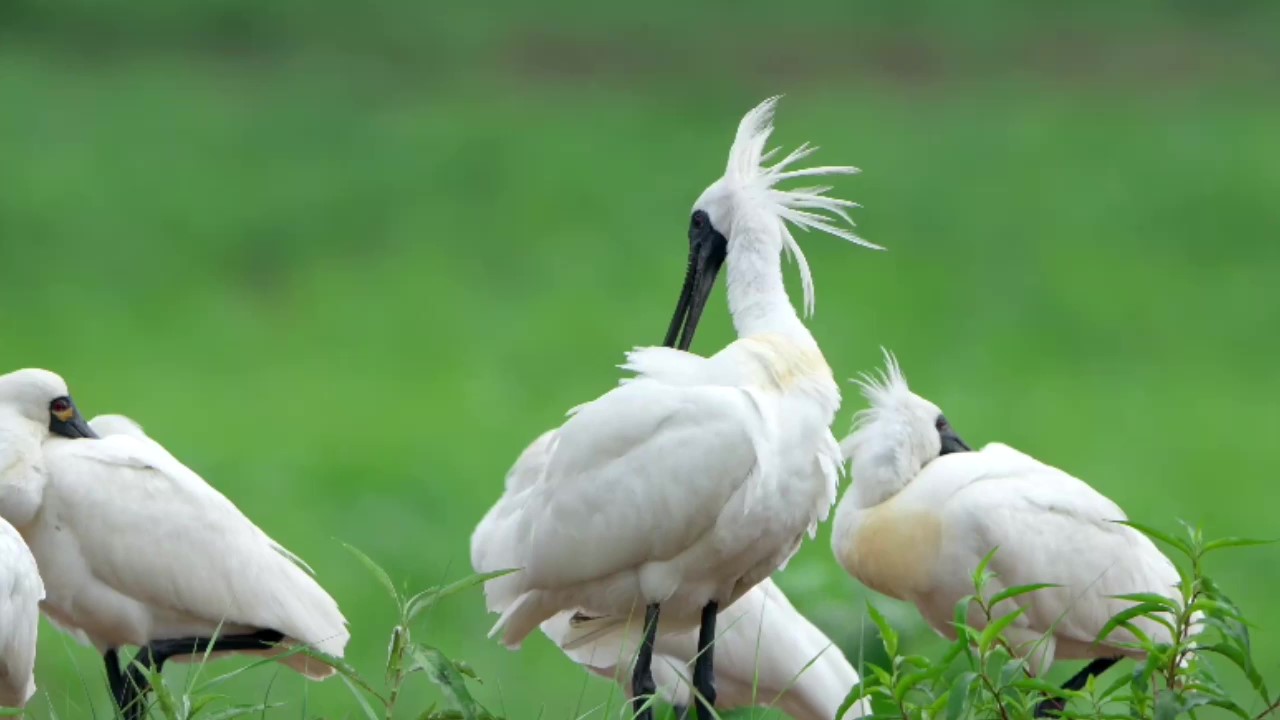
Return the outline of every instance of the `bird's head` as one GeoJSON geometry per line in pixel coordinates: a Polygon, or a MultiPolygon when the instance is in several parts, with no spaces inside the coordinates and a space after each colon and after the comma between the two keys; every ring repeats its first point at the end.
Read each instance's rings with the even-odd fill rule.
{"type": "Polygon", "coordinates": [[[870,406],[856,414],[853,433],[841,443],[845,457],[851,461],[855,489],[865,505],[874,505],[891,497],[917,475],[924,466],[943,455],[971,450],[958,436],[937,405],[911,391],[895,357],[885,350],[886,366],[880,373],[865,374],[857,382],[870,406]]]}
{"type": "Polygon", "coordinates": [[[43,427],[50,433],[69,438],[93,438],[98,437],[89,426],[71,398],[66,382],[58,374],[42,369],[23,369],[0,376],[0,406],[10,413],[43,427]]]}
{"type": "Polygon", "coordinates": [[[765,164],[777,153],[777,149],[765,151],[778,98],[774,96],[752,109],[740,122],[724,175],[707,187],[693,205],[688,231],[689,259],[684,286],[664,344],[687,350],[691,343],[696,326],[722,264],[745,243],[764,245],[757,249],[774,254],[784,252],[794,257],[801,272],[805,312],[811,314],[814,304],[812,279],[806,260],[787,225],[788,221],[802,229],[814,229],[871,248],[880,249],[839,224],[854,226],[847,210],[858,206],[855,202],[826,196],[831,187],[821,186],[783,190],[776,187],[778,183],[799,178],[858,173],[856,167],[828,166],[795,169],[791,167],[818,149],[805,143],[772,166],[765,164]]]}

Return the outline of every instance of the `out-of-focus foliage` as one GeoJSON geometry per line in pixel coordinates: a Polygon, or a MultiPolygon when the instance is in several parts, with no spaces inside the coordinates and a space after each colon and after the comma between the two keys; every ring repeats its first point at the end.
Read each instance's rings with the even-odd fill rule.
{"type": "MultiPolygon", "coordinates": [[[[45,366],[65,374],[86,413],[126,412],[314,567],[352,621],[351,665],[366,674],[386,663],[385,631],[398,617],[342,543],[358,545],[411,587],[435,586],[468,574],[467,538],[520,450],[573,406],[612,387],[625,349],[661,340],[682,277],[688,207],[719,171],[741,113],[779,91],[778,143],[821,145],[817,160],[863,167],[836,191],[861,203],[859,232],[889,251],[874,254],[824,237],[800,234],[818,286],[813,330],[839,378],[876,366],[881,344],[897,352],[919,391],[940,403],[966,439],[1006,441],[1084,478],[1149,525],[1189,517],[1212,535],[1274,535],[1274,486],[1269,465],[1276,431],[1280,152],[1280,5],[1271,2],[893,3],[487,3],[210,0],[202,3],[9,0],[0,4],[0,367],[45,366]]],[[[618,690],[576,668],[539,637],[515,655],[484,638],[493,619],[472,592],[439,606],[427,642],[477,668],[476,700],[500,716],[560,718],[605,704],[618,690]]],[[[832,561],[823,530],[778,580],[854,661],[883,658],[859,588],[832,561]]],[[[43,625],[33,718],[109,715],[99,657],[43,625]]],[[[240,674],[220,688],[241,704],[286,702],[268,717],[361,714],[342,683],[311,684],[269,665],[240,674]]],[[[1280,563],[1266,550],[1222,558],[1213,575],[1262,629],[1276,625],[1280,563]]],[[[909,608],[883,606],[911,653],[938,647],[909,608]]],[[[709,353],[732,337],[720,297],[709,306],[695,349],[709,353]]],[[[408,682],[401,708],[428,707],[431,688],[408,682]]],[[[1280,667],[1280,645],[1254,649],[1264,675],[1280,667]]],[[[839,430],[862,403],[848,387],[839,430]]]]}

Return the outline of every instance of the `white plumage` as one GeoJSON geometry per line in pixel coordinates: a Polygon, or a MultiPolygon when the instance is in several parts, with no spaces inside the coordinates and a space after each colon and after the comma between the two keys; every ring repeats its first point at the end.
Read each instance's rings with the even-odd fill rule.
{"type": "MultiPolygon", "coordinates": [[[[764,579],[718,616],[719,629],[713,649],[718,691],[717,708],[776,707],[797,720],[831,720],[859,678],[854,668],[827,636],[797,611],[773,579],[764,579]]],[[[659,693],[670,705],[689,706],[692,702],[690,670],[697,653],[697,631],[660,635],[655,649],[654,672],[659,693]]],[[[627,692],[627,664],[635,652],[635,644],[628,634],[616,633],[566,652],[575,662],[599,676],[619,682],[627,692]]],[[[571,634],[571,612],[564,612],[543,623],[542,631],[559,645],[571,634]]],[[[851,707],[841,720],[862,717],[870,711],[865,699],[851,707]]]]}
{"type": "Polygon", "coordinates": [[[839,393],[821,351],[785,296],[780,255],[788,249],[800,259],[808,301],[812,293],[808,270],[783,218],[856,241],[814,210],[842,216],[850,202],[823,197],[824,187],[786,193],[773,185],[788,178],[852,172],[851,168],[786,169],[813,150],[803,147],[773,167],[761,167],[774,104],[771,99],[747,114],[738,130],[725,176],[713,183],[696,202],[690,230],[691,270],[673,328],[690,309],[682,345],[687,346],[720,261],[705,261],[708,246],[727,244],[728,296],[738,340],[710,358],[668,348],[642,348],[630,353],[626,366],[638,375],[596,400],[580,406],[548,442],[547,468],[529,486],[500,500],[476,531],[472,548],[477,570],[520,569],[485,586],[490,609],[503,613],[494,629],[510,647],[559,611],[581,611],[566,644],[571,647],[624,625],[639,626],[646,605],[661,604],[661,632],[682,631],[698,625],[701,609],[714,600],[722,609],[781,567],[833,505],[841,462],[838,447],[828,428],[839,405],[839,393]]]}
{"type": "MultiPolygon", "coordinates": [[[[43,610],[56,624],[106,653],[124,645],[144,646],[157,640],[233,635],[269,629],[284,634],[284,645],[301,644],[340,657],[350,634],[338,606],[311,576],[309,569],[252,523],[233,503],[143,433],[138,425],[119,415],[97,419],[94,424],[104,436],[97,439],[72,404],[63,379],[45,370],[23,370],[0,377],[0,452],[21,455],[28,464],[10,468],[0,479],[0,512],[13,519],[29,543],[48,591],[43,610]],[[62,434],[49,430],[60,423],[73,429],[62,434]],[[50,417],[51,408],[62,408],[63,421],[50,417]],[[19,500],[6,506],[2,499],[11,495],[19,500]]],[[[330,666],[298,653],[280,659],[308,677],[318,680],[334,673],[330,666]]],[[[256,650],[255,654],[279,655],[281,650],[256,650]]]]}
{"type": "MultiPolygon", "coordinates": [[[[1177,600],[1179,576],[1171,562],[1141,533],[1118,522],[1127,518],[1118,506],[1079,479],[1005,445],[993,442],[977,452],[968,451],[935,405],[911,392],[892,357],[881,379],[867,378],[861,386],[872,407],[860,414],[853,434],[843,443],[852,460],[853,485],[841,501],[834,527],[833,548],[841,564],[856,578],[874,590],[915,604],[929,624],[944,636],[955,637],[950,624],[957,601],[974,591],[971,575],[985,554],[997,549],[989,568],[997,576],[987,590],[992,595],[1007,587],[1040,583],[1058,584],[1008,601],[995,614],[1025,610],[1006,635],[1028,659],[1031,672],[1041,675],[1053,660],[1134,656],[1135,652],[1119,645],[1137,640],[1122,628],[1101,643],[1095,642],[1108,619],[1134,603],[1113,596],[1135,593],[1156,593],[1177,600]]],[[[1159,623],[1141,617],[1134,624],[1151,637],[1169,639],[1169,632],[1159,623]]],[[[983,621],[975,610],[969,621],[980,627],[983,621]]]]}
{"type": "Polygon", "coordinates": [[[44,588],[34,559],[18,532],[7,522],[0,520],[0,707],[24,707],[35,691],[34,667],[39,615],[39,603],[44,597],[44,588]]]}
{"type": "MultiPolygon", "coordinates": [[[[718,615],[719,632],[713,648],[719,690],[716,705],[724,709],[756,706],[779,707],[798,720],[831,720],[858,678],[856,670],[824,634],[798,612],[771,578],[766,578],[718,615]]],[[[563,649],[574,635],[573,611],[564,611],[542,623],[541,630],[562,648],[571,659],[593,673],[619,682],[629,694],[626,673],[636,652],[635,634],[620,629],[569,649],[563,649]]],[[[525,450],[507,475],[504,496],[484,520],[472,539],[472,559],[476,566],[500,566],[506,548],[490,547],[476,541],[494,537],[485,527],[500,520],[513,506],[511,499],[535,483],[545,469],[547,457],[557,435],[555,430],[544,433],[525,450]]],[[[688,706],[692,701],[690,669],[697,652],[697,631],[691,630],[659,636],[652,670],[659,693],[670,704],[688,706]]],[[[844,715],[844,720],[863,716],[869,710],[862,701],[844,715]]]]}

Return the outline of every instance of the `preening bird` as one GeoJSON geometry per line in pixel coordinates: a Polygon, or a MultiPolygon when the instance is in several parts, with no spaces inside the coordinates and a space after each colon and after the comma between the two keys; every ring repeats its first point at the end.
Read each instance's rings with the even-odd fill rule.
{"type": "Polygon", "coordinates": [[[94,421],[105,434],[101,437],[83,418],[59,375],[29,368],[0,376],[0,452],[21,458],[21,464],[0,463],[0,513],[24,534],[41,572],[47,593],[42,609],[55,624],[102,651],[113,696],[129,718],[143,716],[146,677],[134,664],[122,669],[117,651],[124,645],[140,646],[136,661],[162,670],[165,661],[201,660],[211,644],[215,655],[240,652],[274,657],[311,679],[321,679],[335,672],[329,665],[299,653],[288,654],[290,646],[300,645],[341,657],[350,633],[335,601],[314,580],[308,567],[260,530],[230,501],[125,418],[115,416],[94,421]]]}
{"type": "MultiPolygon", "coordinates": [[[[829,638],[798,611],[772,579],[764,579],[717,616],[718,631],[712,647],[716,677],[717,707],[723,710],[756,706],[778,708],[797,720],[832,720],[859,678],[855,669],[829,638]]],[[[685,708],[692,702],[690,671],[697,655],[697,631],[659,635],[654,649],[653,670],[658,694],[670,704],[685,708]]],[[[629,683],[619,671],[635,655],[636,647],[631,635],[617,632],[565,652],[575,662],[599,676],[620,682],[627,691],[629,683]]],[[[572,612],[564,612],[541,624],[543,633],[559,645],[572,633],[572,612]]],[[[871,710],[864,699],[850,708],[841,720],[863,717],[871,710]]]]}
{"type": "MultiPolygon", "coordinates": [[[[888,596],[913,603],[933,629],[952,639],[955,604],[974,591],[972,576],[982,558],[995,549],[989,568],[996,575],[987,589],[991,596],[1008,587],[1044,583],[1057,585],[1004,601],[993,610],[996,617],[1023,610],[1006,634],[1015,651],[1025,657],[1032,675],[1043,675],[1055,658],[1092,660],[1063,687],[1080,689],[1090,675],[1102,673],[1121,657],[1140,655],[1124,645],[1138,640],[1123,627],[1098,643],[1098,635],[1110,618],[1134,604],[1115,595],[1152,592],[1179,601],[1177,569],[1144,534],[1119,522],[1128,519],[1116,504],[1079,479],[999,442],[971,452],[936,405],[912,392],[895,359],[887,354],[887,369],[878,377],[864,376],[860,386],[871,407],[857,414],[854,431],[842,444],[852,463],[852,484],[840,502],[834,526],[833,551],[844,568],[864,585],[888,596]]],[[[1144,617],[1131,621],[1152,639],[1170,639],[1170,632],[1163,624],[1144,617]]],[[[974,607],[968,621],[978,628],[984,624],[980,612],[974,607]]]]}
{"type": "MultiPolygon", "coordinates": [[[[6,521],[0,519],[0,708],[23,708],[36,690],[34,670],[39,612],[39,603],[44,597],[44,588],[34,558],[18,532],[6,521]]],[[[0,467],[4,462],[4,449],[0,446],[0,467]]]]}
{"type": "MultiPolygon", "coordinates": [[[[831,720],[859,677],[851,664],[825,634],[798,612],[771,578],[765,578],[717,616],[718,633],[712,648],[717,679],[717,707],[724,709],[758,706],[779,708],[798,720],[831,720]]],[[[692,700],[690,671],[697,654],[698,633],[694,629],[657,636],[652,667],[657,693],[670,704],[687,708],[692,700]]],[[[629,692],[630,683],[625,674],[637,651],[635,635],[621,628],[564,652],[574,661],[596,675],[619,682],[629,692]]],[[[555,431],[549,431],[530,444],[508,474],[504,499],[531,486],[543,472],[555,431]]],[[[542,632],[562,647],[573,634],[573,611],[563,612],[540,624],[542,632]]],[[[486,565],[485,557],[492,549],[473,542],[473,564],[486,565]]],[[[850,708],[841,720],[863,717],[869,710],[864,701],[850,708]]],[[[495,507],[495,513],[508,506],[500,501],[495,507]]],[[[489,533],[477,531],[475,538],[490,537],[489,533]]]]}
{"type": "Polygon", "coordinates": [[[725,174],[705,190],[694,205],[690,221],[688,269],[666,341],[677,347],[641,348],[629,353],[625,367],[636,375],[599,398],[578,407],[548,441],[546,468],[529,487],[502,499],[477,530],[472,542],[485,548],[476,570],[519,569],[485,584],[489,609],[502,613],[493,630],[512,648],[558,612],[575,612],[565,646],[570,649],[622,628],[643,630],[631,685],[641,717],[652,716],[644,701],[655,692],[650,664],[656,634],[699,628],[699,656],[692,675],[699,718],[710,718],[715,699],[710,648],[718,612],[782,566],[831,510],[841,467],[839,448],[828,428],[840,403],[839,391],[819,347],[791,305],[783,284],[781,255],[788,250],[798,261],[807,310],[813,306],[813,279],[786,222],[862,243],[851,231],[836,226],[853,203],[825,196],[826,188],[783,191],[775,185],[790,179],[855,172],[847,167],[790,168],[814,150],[804,145],[771,167],[763,165],[775,102],[772,98],[746,114],[739,126],[725,174]],[[739,339],[709,358],[687,352],[721,264],[727,264],[729,307],[739,339]]]}

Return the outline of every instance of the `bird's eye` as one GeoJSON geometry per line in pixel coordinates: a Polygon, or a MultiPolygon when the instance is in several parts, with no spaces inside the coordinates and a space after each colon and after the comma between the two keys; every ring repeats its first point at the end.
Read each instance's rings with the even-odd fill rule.
{"type": "Polygon", "coordinates": [[[65,397],[60,397],[53,400],[50,404],[50,408],[51,412],[56,414],[65,413],[71,410],[71,402],[69,398],[65,397]]]}
{"type": "Polygon", "coordinates": [[[709,221],[708,214],[704,211],[700,210],[693,213],[690,224],[692,229],[702,229],[709,221]]]}
{"type": "Polygon", "coordinates": [[[948,428],[949,424],[947,420],[944,415],[939,415],[936,420],[935,425],[936,429],[941,432],[948,428]]]}

